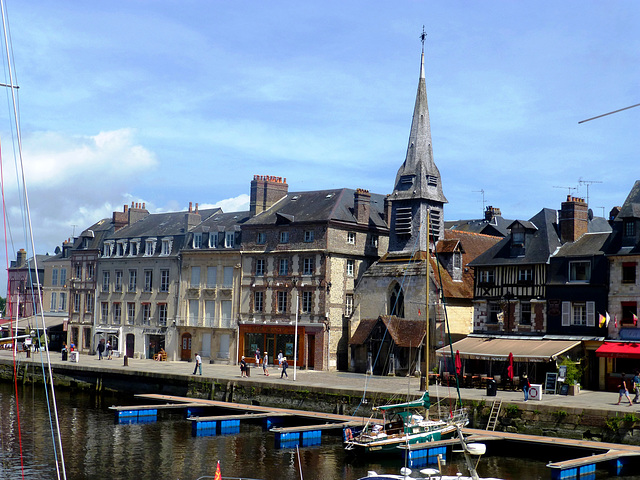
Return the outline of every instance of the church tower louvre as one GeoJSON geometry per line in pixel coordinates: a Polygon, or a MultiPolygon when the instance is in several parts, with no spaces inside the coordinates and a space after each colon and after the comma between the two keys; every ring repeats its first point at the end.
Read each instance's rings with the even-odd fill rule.
{"type": "Polygon", "coordinates": [[[426,35],[422,34],[423,43],[419,82],[405,161],[398,170],[393,192],[389,198],[391,206],[389,254],[409,254],[419,251],[425,252],[433,244],[444,237],[444,222],[443,207],[447,200],[443,193],[440,172],[434,163],[424,68],[424,39],[426,35]],[[426,234],[427,222],[427,214],[430,214],[429,225],[431,239],[428,243],[426,234]]]}

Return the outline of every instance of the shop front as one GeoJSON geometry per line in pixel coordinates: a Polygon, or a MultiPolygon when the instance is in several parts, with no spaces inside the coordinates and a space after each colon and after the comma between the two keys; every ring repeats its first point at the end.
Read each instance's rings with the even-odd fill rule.
{"type": "Polygon", "coordinates": [[[156,328],[146,328],[142,331],[145,337],[146,351],[146,359],[154,359],[156,354],[162,349],[166,349],[166,327],[160,327],[156,328]]]}
{"type": "MultiPolygon", "coordinates": [[[[278,355],[281,351],[286,358],[290,366],[294,365],[294,353],[296,346],[296,329],[294,325],[280,325],[276,326],[258,325],[240,325],[239,330],[239,338],[238,363],[243,355],[248,363],[255,363],[255,354],[257,349],[260,349],[261,358],[263,358],[265,352],[268,353],[269,363],[273,365],[278,363],[278,355]]],[[[305,357],[305,347],[304,343],[305,335],[305,327],[297,326],[297,355],[295,356],[298,360],[296,367],[302,367],[306,366],[305,357]]]]}

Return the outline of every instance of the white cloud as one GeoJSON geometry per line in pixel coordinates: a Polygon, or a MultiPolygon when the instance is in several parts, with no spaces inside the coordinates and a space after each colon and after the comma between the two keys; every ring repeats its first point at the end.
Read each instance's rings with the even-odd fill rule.
{"type": "Polygon", "coordinates": [[[242,194],[235,197],[221,200],[213,204],[203,204],[199,205],[199,209],[217,208],[217,207],[222,209],[225,213],[241,211],[245,211],[249,210],[250,197],[246,194],[242,194]]]}

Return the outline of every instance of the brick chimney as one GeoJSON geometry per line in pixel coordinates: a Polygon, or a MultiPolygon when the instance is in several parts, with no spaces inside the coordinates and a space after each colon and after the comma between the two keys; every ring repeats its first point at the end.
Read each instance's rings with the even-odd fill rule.
{"type": "Polygon", "coordinates": [[[112,222],[116,231],[128,225],[128,206],[125,204],[122,212],[113,211],[112,222]]]}
{"type": "Polygon", "coordinates": [[[385,199],[384,200],[383,211],[384,219],[389,227],[391,222],[392,205],[390,195],[386,195],[385,199]]]}
{"type": "Polygon", "coordinates": [[[354,197],[354,213],[358,224],[368,224],[370,216],[370,202],[371,196],[368,190],[358,188],[355,192],[354,197]]]}
{"type": "Polygon", "coordinates": [[[560,235],[562,243],[575,241],[588,231],[588,207],[584,199],[568,195],[566,201],[562,203],[559,218],[560,235]]]}
{"type": "Polygon", "coordinates": [[[145,203],[136,203],[132,202],[131,206],[128,211],[128,225],[131,225],[144,218],[149,215],[148,211],[145,207],[145,203]]]}
{"type": "Polygon", "coordinates": [[[254,216],[268,209],[278,201],[287,195],[288,191],[288,186],[286,182],[286,178],[272,176],[254,175],[251,185],[250,200],[250,215],[254,216]]]}
{"type": "Polygon", "coordinates": [[[501,210],[498,208],[490,206],[487,206],[484,215],[484,220],[488,222],[490,222],[496,217],[501,216],[501,210]]]}

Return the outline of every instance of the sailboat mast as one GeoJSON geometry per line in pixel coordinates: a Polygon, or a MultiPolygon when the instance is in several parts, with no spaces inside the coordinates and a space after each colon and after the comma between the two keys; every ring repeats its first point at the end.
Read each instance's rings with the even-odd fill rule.
{"type": "Polygon", "coordinates": [[[426,244],[427,248],[425,262],[426,262],[425,277],[426,298],[425,313],[425,375],[426,379],[425,384],[425,391],[428,391],[429,385],[429,359],[430,351],[429,347],[430,343],[429,338],[429,276],[430,266],[429,257],[430,255],[429,250],[430,243],[429,239],[430,233],[430,217],[429,210],[427,207],[426,224],[426,231],[427,239],[426,244]]]}

